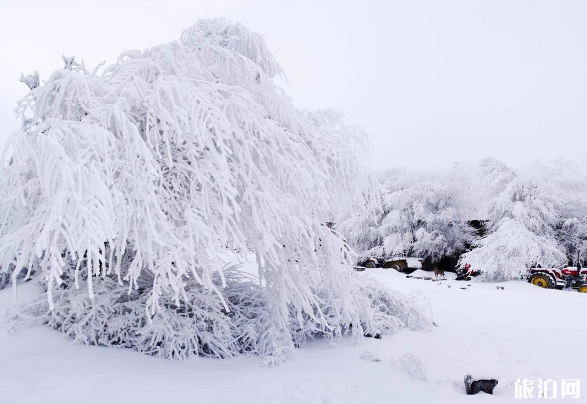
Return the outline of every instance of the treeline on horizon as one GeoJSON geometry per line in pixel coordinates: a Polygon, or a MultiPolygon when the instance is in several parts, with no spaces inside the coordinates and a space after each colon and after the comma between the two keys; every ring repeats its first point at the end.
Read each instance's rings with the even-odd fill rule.
{"type": "Polygon", "coordinates": [[[499,280],[518,279],[532,265],[557,266],[575,262],[579,253],[583,257],[587,247],[587,165],[584,161],[540,160],[521,169],[514,169],[493,158],[486,158],[475,164],[458,164],[451,168],[422,170],[414,168],[402,168],[378,173],[379,187],[379,207],[374,214],[372,209],[351,212],[338,221],[337,229],[359,255],[359,260],[371,257],[386,259],[396,256],[417,256],[437,263],[444,257],[459,257],[458,267],[468,263],[482,272],[482,280],[499,280]],[[482,223],[483,232],[473,227],[474,223],[482,223]]]}

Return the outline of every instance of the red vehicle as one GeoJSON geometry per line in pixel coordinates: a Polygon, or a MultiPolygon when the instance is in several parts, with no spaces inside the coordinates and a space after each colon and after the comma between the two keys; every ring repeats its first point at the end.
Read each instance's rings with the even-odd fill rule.
{"type": "Polygon", "coordinates": [[[582,293],[587,293],[587,269],[583,269],[580,267],[546,268],[534,267],[529,269],[528,280],[530,283],[543,288],[555,289],[571,288],[575,289],[582,293]]]}

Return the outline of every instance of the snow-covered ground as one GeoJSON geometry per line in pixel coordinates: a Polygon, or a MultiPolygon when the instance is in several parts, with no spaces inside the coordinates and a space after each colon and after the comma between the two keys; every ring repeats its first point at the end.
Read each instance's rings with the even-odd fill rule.
{"type": "MultiPolygon", "coordinates": [[[[158,360],[129,350],[73,345],[56,332],[45,327],[23,329],[12,335],[0,329],[0,403],[85,403],[206,403],[333,403],[421,403],[526,402],[514,398],[514,382],[518,379],[552,379],[560,383],[561,379],[578,379],[587,384],[585,353],[587,295],[575,292],[544,290],[524,282],[499,283],[505,290],[497,290],[496,285],[448,280],[438,282],[408,278],[390,269],[376,268],[355,275],[374,276],[392,288],[406,292],[420,288],[431,302],[437,326],[430,333],[404,332],[378,340],[367,338],[359,345],[345,338],[333,346],[321,341],[309,343],[299,349],[297,357],[277,368],[265,368],[252,357],[239,357],[227,360],[199,359],[182,362],[158,360]],[[471,397],[464,394],[463,376],[469,372],[500,376],[494,396],[482,394],[471,397]],[[414,354],[425,366],[427,381],[414,380],[393,362],[406,353],[414,354]]],[[[12,301],[11,289],[0,292],[0,314],[3,318],[12,301]]],[[[31,294],[32,284],[19,287],[20,295],[31,294]]],[[[582,402],[569,398],[546,400],[550,402],[582,402]]]]}

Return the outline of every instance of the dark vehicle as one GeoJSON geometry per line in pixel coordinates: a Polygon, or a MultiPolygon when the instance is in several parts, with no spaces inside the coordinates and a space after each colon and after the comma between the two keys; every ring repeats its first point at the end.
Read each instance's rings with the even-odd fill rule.
{"type": "Polygon", "coordinates": [[[383,265],[384,268],[392,268],[402,273],[409,274],[419,269],[422,269],[422,264],[423,260],[422,258],[408,257],[403,258],[396,258],[386,261],[383,265]]]}
{"type": "Polygon", "coordinates": [[[379,259],[372,257],[358,264],[359,267],[370,268],[378,268],[382,267],[382,263],[379,259]]]}

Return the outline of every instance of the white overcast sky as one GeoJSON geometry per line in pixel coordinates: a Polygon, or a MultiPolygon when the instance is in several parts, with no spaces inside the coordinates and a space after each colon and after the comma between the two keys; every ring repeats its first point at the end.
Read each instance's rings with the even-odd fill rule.
{"type": "Polygon", "coordinates": [[[21,72],[27,74],[38,70],[43,80],[62,65],[61,54],[74,55],[92,67],[104,59],[112,63],[123,49],[141,49],[178,39],[182,30],[200,18],[223,17],[242,23],[255,32],[261,33],[286,72],[289,84],[282,83],[298,107],[309,108],[329,107],[343,110],[349,123],[361,124],[372,135],[374,167],[379,169],[408,165],[430,167],[492,156],[515,166],[546,157],[584,158],[587,142],[587,1],[487,0],[371,1],[321,0],[233,0],[102,0],[98,1],[66,0],[0,0],[0,144],[19,126],[13,115],[16,100],[25,95],[27,87],[18,81],[21,72]]]}

